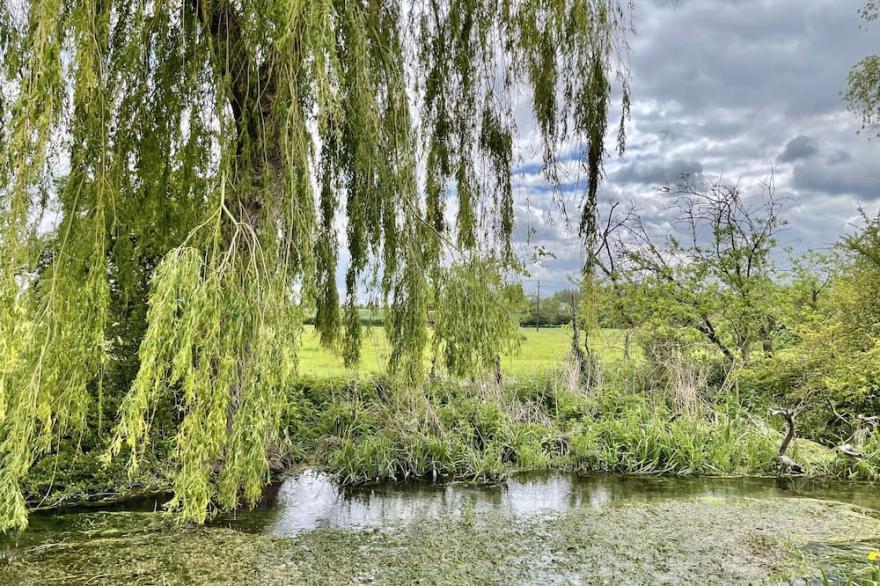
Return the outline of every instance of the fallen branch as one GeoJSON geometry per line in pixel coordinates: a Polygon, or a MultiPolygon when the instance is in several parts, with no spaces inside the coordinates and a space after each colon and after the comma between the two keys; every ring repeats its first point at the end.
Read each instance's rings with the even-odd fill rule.
{"type": "Polygon", "coordinates": [[[804,466],[796,462],[785,454],[791,441],[794,437],[796,432],[795,419],[801,410],[800,406],[794,410],[788,409],[774,409],[770,411],[770,415],[775,415],[782,416],[786,422],[788,427],[787,432],[780,446],[777,458],[777,464],[785,473],[803,474],[805,470],[804,466]]]}
{"type": "Polygon", "coordinates": [[[848,443],[836,447],[835,449],[844,455],[857,459],[862,459],[865,457],[863,453],[859,452],[855,447],[848,443]]]}

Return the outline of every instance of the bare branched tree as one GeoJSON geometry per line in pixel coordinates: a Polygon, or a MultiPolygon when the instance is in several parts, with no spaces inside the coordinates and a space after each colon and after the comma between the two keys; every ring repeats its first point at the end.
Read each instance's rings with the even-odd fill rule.
{"type": "Polygon", "coordinates": [[[740,183],[727,184],[721,179],[707,181],[686,174],[677,184],[662,187],[659,192],[673,198],[673,205],[678,212],[672,233],[659,237],[651,233],[638,213],[628,213],[624,222],[625,233],[617,241],[615,256],[630,274],[650,279],[664,286],[680,312],[685,309],[688,325],[696,328],[730,360],[739,359],[748,363],[753,342],[761,341],[766,353],[772,353],[772,333],[775,327],[772,311],[768,311],[767,296],[772,287],[771,275],[773,270],[772,253],[777,243],[777,234],[786,225],[780,214],[788,200],[776,196],[772,173],[770,179],[762,183],[760,195],[746,198],[740,183]],[[717,322],[724,323],[723,333],[717,322]]]}

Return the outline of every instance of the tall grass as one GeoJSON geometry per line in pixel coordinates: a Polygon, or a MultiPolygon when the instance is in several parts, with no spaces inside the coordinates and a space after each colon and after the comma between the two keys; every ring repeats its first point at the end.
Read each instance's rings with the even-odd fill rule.
{"type": "Polygon", "coordinates": [[[288,436],[303,446],[302,453],[312,454],[313,461],[349,483],[420,478],[496,480],[515,470],[558,469],[586,473],[597,471],[650,474],[744,475],[769,473],[779,440],[773,431],[756,423],[735,406],[714,407],[696,400],[683,406],[673,391],[667,399],[659,400],[657,395],[626,387],[635,378],[632,372],[624,368],[603,373],[603,385],[587,387],[563,369],[509,381],[503,386],[438,379],[421,389],[397,389],[381,377],[357,381],[312,380],[294,390],[300,407],[288,420],[288,436]]]}
{"type": "Polygon", "coordinates": [[[838,453],[829,466],[830,472],[838,476],[858,480],[880,481],[880,432],[873,430],[859,448],[864,457],[856,458],[838,453]]]}

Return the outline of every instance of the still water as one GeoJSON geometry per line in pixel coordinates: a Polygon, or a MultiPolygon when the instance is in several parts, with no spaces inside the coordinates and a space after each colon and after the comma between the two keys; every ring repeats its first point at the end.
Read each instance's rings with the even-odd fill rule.
{"type": "MultiPolygon", "coordinates": [[[[466,510],[476,512],[501,512],[523,517],[585,509],[594,510],[625,503],[645,503],[692,498],[736,499],[741,498],[810,498],[842,502],[880,511],[880,490],[876,484],[838,481],[821,481],[802,478],[733,478],[597,475],[585,477],[556,473],[523,473],[496,484],[411,482],[342,487],[326,474],[311,470],[305,470],[267,487],[262,500],[254,510],[243,510],[214,519],[209,524],[251,533],[292,536],[316,529],[374,529],[423,519],[455,517],[466,510]]],[[[31,514],[29,535],[56,531],[65,525],[71,514],[81,515],[99,511],[122,511],[139,512],[161,510],[166,497],[148,497],[108,505],[80,506],[31,514]]]]}
{"type": "Polygon", "coordinates": [[[828,575],[845,583],[852,572],[880,569],[866,566],[867,555],[880,549],[880,492],[877,485],[797,479],[714,478],[594,475],[585,477],[556,473],[521,474],[498,484],[448,483],[388,483],[357,487],[341,487],[325,474],[307,469],[268,487],[260,506],[214,519],[206,529],[175,525],[147,512],[161,509],[166,498],[144,498],[111,505],[83,506],[31,514],[29,530],[0,538],[0,584],[46,584],[47,576],[64,583],[205,583],[256,584],[384,582],[389,583],[569,583],[756,583],[774,576],[791,576],[791,584],[820,584],[828,575]],[[869,509],[866,513],[826,502],[838,501],[869,509]],[[453,565],[437,565],[438,556],[453,565]]]}
{"type": "Polygon", "coordinates": [[[535,473],[520,475],[498,484],[449,483],[445,484],[413,483],[391,483],[362,487],[339,487],[325,474],[308,470],[267,488],[263,503],[255,510],[244,511],[217,520],[213,523],[245,531],[291,536],[318,528],[361,529],[376,528],[422,518],[458,516],[465,509],[480,512],[495,510],[522,516],[587,508],[596,510],[616,504],[687,498],[813,498],[850,503],[880,511],[880,492],[876,485],[865,483],[825,482],[803,479],[712,478],[624,476],[606,475],[578,477],[572,475],[535,473]]]}

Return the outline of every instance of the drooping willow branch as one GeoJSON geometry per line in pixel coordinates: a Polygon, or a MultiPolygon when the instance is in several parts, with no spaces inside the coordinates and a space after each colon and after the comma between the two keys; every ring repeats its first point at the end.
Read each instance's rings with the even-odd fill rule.
{"type": "Polygon", "coordinates": [[[303,314],[314,309],[322,342],[341,346],[347,365],[357,364],[360,349],[359,293],[372,273],[387,307],[392,372],[414,383],[423,378],[429,296],[443,285],[440,276],[450,240],[466,255],[513,264],[514,201],[510,178],[515,154],[514,98],[527,88],[544,149],[547,176],[552,179],[562,146],[579,142],[587,186],[581,226],[589,250],[596,230],[595,209],[614,79],[620,81],[624,117],[630,102],[623,63],[631,6],[615,0],[451,0],[413,3],[388,0],[33,0],[0,9],[0,105],[0,472],[0,529],[24,526],[27,514],[19,487],[33,460],[69,429],[82,429],[107,371],[134,362],[133,374],[113,376],[129,389],[110,451],[125,451],[136,467],[151,436],[150,422],[159,397],[172,395],[180,421],[175,442],[175,501],[190,519],[202,520],[211,507],[233,508],[241,497],[252,502],[268,473],[265,450],[273,442],[285,386],[296,366],[297,331],[303,314]],[[344,296],[337,289],[336,270],[347,263],[344,296]],[[141,319],[121,340],[118,323],[141,319]],[[450,218],[445,204],[454,197],[458,213],[450,218]],[[348,259],[340,263],[338,248],[344,240],[348,259]]]}

